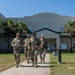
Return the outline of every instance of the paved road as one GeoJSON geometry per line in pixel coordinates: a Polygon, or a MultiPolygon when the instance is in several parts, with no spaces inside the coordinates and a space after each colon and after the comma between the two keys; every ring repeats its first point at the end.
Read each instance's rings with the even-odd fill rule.
{"type": "Polygon", "coordinates": [[[32,67],[32,63],[30,62],[29,64],[25,63],[27,62],[25,61],[19,64],[21,65],[17,68],[15,68],[15,66],[8,69],[0,73],[0,75],[50,75],[50,55],[48,54],[47,53],[45,63],[43,64],[42,65],[39,61],[39,57],[38,60],[38,67],[36,68],[32,67]]]}

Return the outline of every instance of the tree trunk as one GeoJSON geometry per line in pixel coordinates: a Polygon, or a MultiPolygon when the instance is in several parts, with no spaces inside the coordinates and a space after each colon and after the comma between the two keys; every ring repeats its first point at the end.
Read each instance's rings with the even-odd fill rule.
{"type": "Polygon", "coordinates": [[[71,44],[70,53],[72,53],[72,34],[70,34],[70,40],[71,44]]]}
{"type": "Polygon", "coordinates": [[[8,54],[9,52],[9,36],[8,38],[8,54]]]}

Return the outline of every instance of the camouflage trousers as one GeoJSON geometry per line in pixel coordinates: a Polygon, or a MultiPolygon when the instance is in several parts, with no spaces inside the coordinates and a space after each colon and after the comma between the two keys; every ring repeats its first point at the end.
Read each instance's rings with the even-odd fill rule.
{"type": "Polygon", "coordinates": [[[29,63],[30,57],[30,50],[25,49],[24,51],[25,55],[26,60],[27,58],[27,63],[29,63]]]}
{"type": "Polygon", "coordinates": [[[46,54],[46,50],[47,49],[43,48],[39,50],[39,53],[41,61],[43,61],[44,63],[46,54]]]}
{"type": "Polygon", "coordinates": [[[31,53],[31,60],[33,64],[33,66],[36,66],[37,65],[38,55],[39,51],[37,50],[31,50],[30,55],[31,53]]]}
{"type": "Polygon", "coordinates": [[[15,51],[14,49],[14,55],[17,67],[19,65],[20,61],[20,56],[21,50],[16,49],[15,51]]]}
{"type": "Polygon", "coordinates": [[[24,49],[25,58],[27,59],[27,49],[24,49]]]}

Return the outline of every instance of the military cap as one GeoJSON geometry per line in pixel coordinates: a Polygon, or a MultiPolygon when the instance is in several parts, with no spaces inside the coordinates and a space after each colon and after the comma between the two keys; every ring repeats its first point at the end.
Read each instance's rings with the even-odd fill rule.
{"type": "Polygon", "coordinates": [[[31,35],[29,34],[27,34],[27,37],[31,35]]]}
{"type": "Polygon", "coordinates": [[[36,35],[36,33],[32,33],[32,35],[36,35]]]}
{"type": "Polygon", "coordinates": [[[44,37],[44,34],[41,34],[41,37],[44,37]]]}
{"type": "Polygon", "coordinates": [[[17,31],[16,36],[21,34],[18,32],[17,31]]]}

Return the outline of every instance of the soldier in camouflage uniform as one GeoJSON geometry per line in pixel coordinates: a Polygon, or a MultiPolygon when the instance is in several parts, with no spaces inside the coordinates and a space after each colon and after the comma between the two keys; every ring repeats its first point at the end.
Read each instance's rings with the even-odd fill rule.
{"type": "Polygon", "coordinates": [[[27,63],[29,63],[30,57],[30,44],[31,46],[30,39],[30,35],[27,35],[27,39],[24,39],[24,50],[25,56],[27,60],[27,63]]]}
{"type": "Polygon", "coordinates": [[[13,39],[11,43],[12,48],[13,46],[13,51],[16,63],[16,66],[17,68],[20,62],[20,55],[22,47],[22,39],[20,38],[20,34],[18,33],[16,33],[16,38],[13,39]]]}
{"type": "Polygon", "coordinates": [[[40,57],[42,63],[43,61],[44,63],[46,54],[47,48],[47,43],[45,39],[44,38],[44,34],[42,34],[40,40],[41,44],[40,45],[41,50],[39,51],[40,53],[40,57]]]}
{"type": "Polygon", "coordinates": [[[40,41],[36,36],[35,32],[34,34],[33,32],[31,39],[30,38],[31,42],[31,57],[32,63],[33,65],[31,66],[37,67],[37,60],[39,59],[37,59],[39,51],[40,41]]]}

